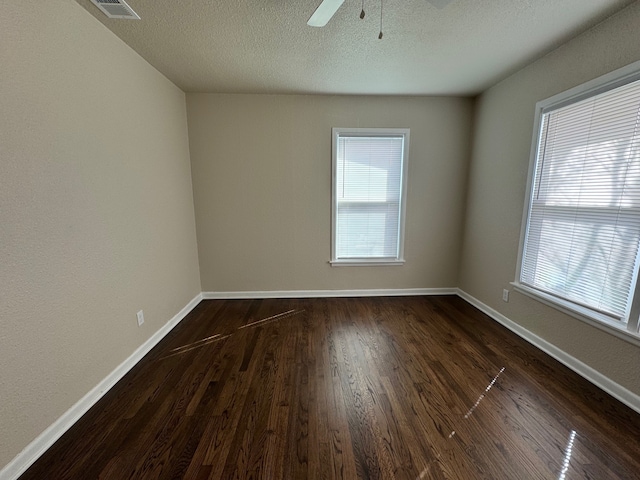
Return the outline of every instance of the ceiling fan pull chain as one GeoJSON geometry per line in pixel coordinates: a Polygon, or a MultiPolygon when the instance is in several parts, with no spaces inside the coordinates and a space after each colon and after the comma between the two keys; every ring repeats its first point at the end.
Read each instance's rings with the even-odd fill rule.
{"type": "Polygon", "coordinates": [[[362,7],[360,15],[360,19],[364,19],[365,17],[364,4],[364,0],[362,0],[362,7]]]}
{"type": "Polygon", "coordinates": [[[381,5],[380,16],[380,32],[378,38],[378,39],[382,39],[383,35],[382,29],[383,21],[383,0],[380,0],[381,5]]]}

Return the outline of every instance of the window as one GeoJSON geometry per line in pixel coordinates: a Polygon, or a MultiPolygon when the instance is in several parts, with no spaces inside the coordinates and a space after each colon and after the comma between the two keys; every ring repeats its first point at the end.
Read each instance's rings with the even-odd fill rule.
{"type": "Polygon", "coordinates": [[[532,150],[532,165],[529,199],[525,214],[522,249],[516,286],[580,317],[637,335],[640,298],[638,291],[638,277],[640,237],[640,73],[623,75],[614,74],[537,104],[538,129],[532,150]]]}
{"type": "Polygon", "coordinates": [[[409,137],[409,129],[356,129],[334,128],[332,132],[333,137],[332,170],[333,183],[332,226],[332,265],[391,264],[403,264],[404,217],[406,197],[406,177],[409,137]]]}

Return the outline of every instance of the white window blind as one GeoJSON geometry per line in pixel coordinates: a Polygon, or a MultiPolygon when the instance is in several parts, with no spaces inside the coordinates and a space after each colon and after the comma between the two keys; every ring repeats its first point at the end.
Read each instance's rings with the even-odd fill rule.
{"type": "Polygon", "coordinates": [[[403,192],[406,145],[408,131],[371,129],[367,130],[352,130],[334,129],[334,220],[333,261],[348,260],[402,261],[403,216],[404,202],[403,192]]]}
{"type": "Polygon", "coordinates": [[[640,81],[636,81],[572,102],[548,107],[542,111],[534,174],[520,272],[520,283],[567,301],[618,322],[627,323],[636,288],[640,237],[640,81]]]}

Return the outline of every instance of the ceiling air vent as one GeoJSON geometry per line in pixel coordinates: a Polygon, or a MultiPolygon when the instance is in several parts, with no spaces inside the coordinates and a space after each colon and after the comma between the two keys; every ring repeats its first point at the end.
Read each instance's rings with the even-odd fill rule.
{"type": "Polygon", "coordinates": [[[91,0],[107,17],[121,19],[141,19],[124,0],[91,0]]]}

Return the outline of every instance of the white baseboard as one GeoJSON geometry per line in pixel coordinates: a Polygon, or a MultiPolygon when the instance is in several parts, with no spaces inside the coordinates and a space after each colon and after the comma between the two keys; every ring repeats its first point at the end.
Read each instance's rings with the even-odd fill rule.
{"type": "Polygon", "coordinates": [[[60,417],[18,454],[15,458],[0,471],[0,480],[15,480],[23,473],[74,424],[95,404],[158,343],[195,308],[202,299],[201,293],[195,297],[170,320],[137,349],[132,354],[97,385],[60,417]]]}
{"type": "Polygon", "coordinates": [[[434,295],[457,295],[458,288],[412,288],[410,289],[371,289],[349,290],[304,290],[282,291],[251,291],[229,292],[202,292],[203,299],[249,299],[272,298],[316,298],[339,297],[362,297],[385,296],[411,296],[434,295]]]}
{"type": "Polygon", "coordinates": [[[628,390],[596,370],[552,344],[531,332],[462,290],[458,289],[457,294],[463,299],[471,304],[496,321],[578,374],[640,414],[640,396],[628,390]]]}

